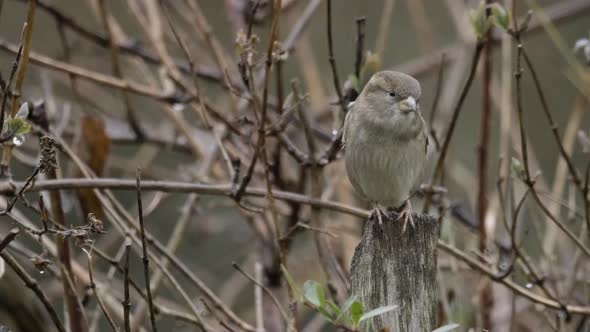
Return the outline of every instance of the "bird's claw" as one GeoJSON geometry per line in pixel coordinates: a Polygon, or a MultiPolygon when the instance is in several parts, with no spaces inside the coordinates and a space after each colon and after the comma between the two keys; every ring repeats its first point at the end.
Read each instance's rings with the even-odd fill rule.
{"type": "Polygon", "coordinates": [[[407,200],[404,204],[403,208],[402,209],[398,215],[397,220],[403,220],[402,235],[405,231],[408,223],[409,222],[413,230],[414,227],[415,229],[415,224],[413,220],[412,214],[413,212],[411,204],[409,200],[407,200]]]}
{"type": "Polygon", "coordinates": [[[369,218],[374,220],[376,218],[378,222],[378,225],[381,226],[383,225],[383,218],[387,218],[387,217],[386,213],[382,210],[380,206],[375,206],[371,211],[369,217],[369,218]]]}

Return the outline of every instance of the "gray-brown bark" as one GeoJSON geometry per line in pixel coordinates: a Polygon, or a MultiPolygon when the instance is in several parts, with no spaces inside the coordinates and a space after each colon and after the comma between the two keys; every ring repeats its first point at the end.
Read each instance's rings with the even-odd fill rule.
{"type": "Polygon", "coordinates": [[[374,318],[363,324],[361,331],[378,331],[385,327],[389,331],[403,332],[408,331],[432,331],[436,326],[437,300],[437,241],[439,233],[439,223],[431,216],[413,214],[415,227],[408,226],[402,235],[403,222],[395,220],[392,215],[380,225],[374,220],[370,220],[366,223],[363,236],[355,251],[351,266],[352,294],[358,296],[365,308],[365,312],[380,307],[394,304],[400,306],[395,310],[374,318]]]}

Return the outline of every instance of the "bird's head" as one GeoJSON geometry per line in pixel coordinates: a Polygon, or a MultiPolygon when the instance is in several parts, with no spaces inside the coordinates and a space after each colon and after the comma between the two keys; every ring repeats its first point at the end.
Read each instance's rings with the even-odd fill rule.
{"type": "Polygon", "coordinates": [[[367,119],[377,126],[401,136],[410,138],[418,134],[423,126],[423,122],[418,103],[421,96],[421,87],[418,81],[412,77],[403,73],[392,71],[382,71],[373,75],[366,85],[355,103],[359,103],[360,111],[364,113],[362,117],[367,119]]]}

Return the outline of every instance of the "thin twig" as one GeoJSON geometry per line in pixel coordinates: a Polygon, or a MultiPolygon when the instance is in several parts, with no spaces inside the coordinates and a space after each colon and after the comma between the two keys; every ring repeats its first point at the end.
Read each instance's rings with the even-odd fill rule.
{"type": "Polygon", "coordinates": [[[332,72],[334,88],[338,97],[338,102],[344,115],[347,111],[346,107],[342,93],[334,55],[332,27],[332,0],[327,0],[327,32],[328,48],[329,56],[328,58],[332,72]]]}
{"type": "MultiPolygon", "coordinates": [[[[442,145],[440,149],[439,156],[435,166],[434,172],[430,180],[429,187],[431,188],[436,184],[438,180],[442,178],[445,159],[449,148],[451,138],[457,123],[462,106],[466,98],[474,79],[477,69],[477,65],[483,49],[486,43],[482,41],[477,41],[472,58],[472,60],[469,73],[456,105],[453,111],[448,129],[442,145]]],[[[431,197],[431,193],[426,192],[424,199],[423,210],[426,211],[429,209],[431,197]]]]}
{"type": "Polygon", "coordinates": [[[122,302],[124,313],[124,324],[126,332],[131,332],[130,321],[130,310],[131,306],[129,292],[129,259],[131,246],[132,244],[130,239],[125,239],[125,245],[124,276],[124,299],[122,302]]]}
{"type": "MultiPolygon", "coordinates": [[[[530,291],[525,288],[520,286],[507,278],[499,278],[497,273],[493,271],[478,259],[471,256],[439,239],[438,244],[438,248],[450,254],[456,258],[464,262],[472,268],[488,276],[493,280],[506,286],[517,294],[522,296],[533,302],[555,310],[563,310],[563,306],[559,303],[530,291]]],[[[590,315],[590,307],[579,306],[575,305],[569,305],[565,307],[570,314],[590,315]]]]}
{"type": "MultiPolygon", "coordinates": [[[[85,331],[87,327],[87,323],[84,310],[81,304],[73,276],[72,261],[70,245],[69,239],[58,234],[56,237],[56,242],[58,255],[61,265],[62,283],[64,294],[64,300],[68,315],[69,323],[69,327],[75,331],[85,331]]],[[[46,169],[47,178],[51,180],[58,180],[61,173],[58,173],[56,169],[59,164],[56,154],[55,141],[52,137],[46,136],[41,137],[42,153],[42,158],[51,161],[47,162],[46,169]]],[[[62,196],[60,190],[51,190],[49,195],[51,210],[51,214],[57,225],[62,228],[66,228],[66,220],[63,205],[62,196]]]]}
{"type": "MultiPolygon", "coordinates": [[[[208,288],[206,284],[195,275],[184,263],[168,250],[156,239],[147,231],[145,235],[147,241],[179,271],[205,295],[215,306],[220,311],[233,323],[242,329],[250,332],[254,332],[254,328],[238,316],[227,306],[208,288]]],[[[136,243],[141,244],[141,240],[136,235],[140,230],[135,219],[129,214],[127,210],[114,196],[110,190],[100,190],[93,188],[94,192],[97,196],[104,207],[113,217],[116,225],[123,234],[130,234],[136,243]],[[134,232],[130,233],[128,227],[133,227],[134,232]]],[[[73,151],[65,141],[58,137],[56,137],[62,150],[76,165],[83,174],[90,179],[83,179],[93,181],[95,176],[85,165],[73,151]]],[[[194,309],[194,305],[190,299],[187,298],[187,303],[195,312],[195,321],[201,328],[205,325],[198,319],[199,313],[194,309]]],[[[175,280],[169,272],[162,266],[160,269],[164,270],[166,276],[171,282],[175,280]]],[[[232,192],[230,185],[225,190],[225,195],[230,196],[232,192]]],[[[151,256],[157,265],[159,262],[158,257],[153,252],[151,256]]],[[[137,187],[136,180],[133,180],[131,188],[136,191],[137,187]]],[[[263,190],[261,196],[265,195],[267,191],[263,190]]],[[[181,287],[175,289],[182,291],[181,287]]]]}
{"type": "Polygon", "coordinates": [[[441,148],[440,154],[435,167],[435,171],[431,181],[431,185],[435,184],[442,174],[444,163],[453,133],[457,123],[460,112],[474,79],[480,56],[485,45],[483,42],[478,42],[475,47],[469,73],[466,81],[456,105],[453,111],[448,129],[441,148]]]}
{"type": "Polygon", "coordinates": [[[513,25],[512,34],[517,45],[516,66],[515,78],[516,82],[516,87],[517,110],[521,143],[521,156],[523,160],[524,176],[523,182],[531,189],[532,196],[537,204],[545,215],[579,247],[586,256],[590,257],[590,251],[576,235],[566,228],[549,210],[542,201],[538,193],[534,187],[535,182],[531,175],[528,159],[528,152],[525,128],[524,123],[524,111],[522,93],[522,68],[521,59],[524,57],[523,52],[523,47],[521,39],[521,33],[526,27],[520,27],[513,17],[513,25]]]}
{"type": "Polygon", "coordinates": [[[361,69],[363,62],[364,45],[365,33],[365,29],[366,17],[357,17],[355,20],[357,28],[356,47],[354,68],[354,72],[357,79],[360,81],[361,69]]]}
{"type": "Polygon", "coordinates": [[[0,216],[4,213],[10,213],[12,209],[18,200],[20,198],[21,198],[24,192],[27,188],[36,178],[39,173],[40,168],[36,167],[32,175],[28,177],[24,185],[15,196],[13,200],[10,202],[5,211],[0,212],[0,216]]]}
{"type": "MultiPolygon", "coordinates": [[[[480,222],[478,232],[478,246],[480,252],[485,253],[487,249],[488,239],[486,220],[488,207],[487,188],[488,166],[488,153],[490,141],[490,126],[492,106],[491,97],[492,65],[492,47],[491,43],[487,43],[484,48],[483,55],[482,109],[481,113],[479,142],[477,146],[477,195],[476,208],[477,218],[480,222]]],[[[480,290],[479,295],[481,326],[487,329],[493,329],[493,323],[491,317],[491,313],[493,309],[494,301],[490,284],[486,282],[480,290]]],[[[489,19],[491,12],[489,6],[493,0],[486,0],[485,2],[488,7],[485,11],[486,19],[489,19]]],[[[492,29],[488,29],[485,35],[486,40],[491,39],[491,33],[492,29]]]]}
{"type": "Polygon", "coordinates": [[[583,183],[570,155],[568,155],[567,151],[562,143],[558,125],[555,123],[547,102],[545,94],[541,86],[541,83],[536,71],[524,47],[522,47],[522,56],[529,71],[530,71],[536,91],[539,96],[544,114],[549,124],[551,131],[560,153],[567,165],[571,177],[574,183],[581,193],[583,190],[583,183]]]}
{"type": "Polygon", "coordinates": [[[428,122],[430,125],[430,134],[434,141],[435,146],[436,150],[440,150],[440,143],[434,127],[434,122],[435,124],[436,117],[438,110],[438,106],[442,90],[442,85],[444,78],[444,71],[445,67],[446,53],[442,53],[440,61],[441,62],[437,76],[436,86],[432,104],[430,112],[430,118],[428,122]]]}
{"type": "Polygon", "coordinates": [[[10,73],[9,79],[5,86],[2,96],[2,99],[0,109],[0,133],[2,133],[3,129],[5,114],[6,102],[10,93],[10,88],[12,84],[16,71],[18,67],[23,48],[22,43],[18,49],[15,60],[14,60],[11,72],[10,73]]]}
{"type": "Polygon", "coordinates": [[[590,159],[587,163],[585,171],[585,175],[584,188],[583,194],[584,198],[584,216],[587,227],[587,231],[590,238],[590,201],[588,197],[590,182],[590,159]]]}
{"type": "MultiPolygon", "coordinates": [[[[109,20],[110,16],[107,15],[106,0],[98,0],[98,4],[100,16],[104,30],[106,31],[106,36],[108,41],[112,74],[118,78],[123,79],[123,74],[121,68],[121,62],[119,58],[119,51],[114,39],[111,25],[109,20]]],[[[126,91],[121,91],[121,94],[126,111],[127,121],[138,139],[141,140],[144,136],[136,113],[131,104],[129,96],[126,91]]]]}
{"type": "Polygon", "coordinates": [[[198,110],[202,120],[205,127],[211,130],[212,129],[206,111],[203,98],[200,94],[199,83],[198,85],[197,74],[195,68],[194,62],[190,54],[188,47],[177,31],[173,24],[172,20],[164,5],[162,7],[162,11],[167,20],[169,26],[177,43],[180,47],[189,65],[190,71],[193,78],[193,83],[197,100],[198,100],[199,106],[198,110]]]}
{"type": "Polygon", "coordinates": [[[52,305],[48,297],[45,293],[41,288],[36,280],[32,278],[20,264],[11,255],[6,252],[1,252],[0,255],[3,258],[7,265],[9,265],[26,285],[26,287],[30,288],[40,300],[47,311],[51,319],[58,331],[63,332],[67,332],[59,317],[58,313],[52,305]]]}
{"type": "Polygon", "coordinates": [[[20,99],[24,82],[27,66],[32,45],[32,34],[36,5],[36,0],[29,0],[27,7],[27,16],[23,28],[21,37],[22,53],[22,58],[19,62],[15,78],[15,93],[13,94],[11,116],[14,117],[20,106],[20,99]]]}
{"type": "MultiPolygon", "coordinates": [[[[88,179],[86,178],[68,178],[70,179],[50,180],[38,180],[29,188],[28,192],[35,192],[45,190],[55,190],[80,189],[87,188],[100,190],[100,189],[123,190],[136,190],[136,181],[131,179],[97,178],[88,179]]],[[[214,185],[200,184],[192,182],[164,181],[143,180],[142,183],[142,190],[182,193],[200,193],[206,195],[212,195],[232,197],[233,187],[231,184],[214,185]]],[[[353,207],[349,205],[337,202],[318,199],[313,199],[308,196],[287,191],[273,190],[274,197],[278,199],[305,204],[342,212],[364,218],[368,217],[368,211],[353,207]]],[[[266,194],[266,189],[257,187],[248,187],[245,191],[243,195],[257,197],[264,197],[266,194]]],[[[0,193],[11,193],[14,189],[11,185],[20,186],[25,184],[21,182],[11,182],[13,183],[0,182],[0,193]]]]}
{"type": "Polygon", "coordinates": [[[412,23],[415,31],[419,48],[422,53],[426,54],[431,52],[434,44],[433,41],[433,36],[431,24],[431,19],[427,15],[422,0],[406,0],[406,4],[410,15],[412,19],[412,23]]]}
{"type": "MultiPolygon", "coordinates": [[[[260,107],[260,114],[258,128],[258,137],[256,143],[255,150],[247,170],[246,174],[240,183],[235,193],[235,199],[239,202],[244,192],[252,177],[256,163],[260,154],[266,154],[265,132],[265,128],[267,117],[268,101],[269,93],[270,73],[273,60],[273,54],[278,36],[279,20],[281,4],[281,0],[275,0],[273,8],[276,8],[272,19],[269,45],[267,49],[265,62],[264,81],[262,96],[262,103],[260,107]]],[[[254,82],[250,82],[250,90],[253,92],[254,82]]],[[[256,103],[257,98],[254,94],[253,97],[256,103]]]]}
{"type": "MultiPolygon", "coordinates": [[[[511,226],[509,228],[512,247],[517,257],[521,260],[532,277],[535,284],[539,286],[543,291],[545,295],[557,302],[560,303],[559,299],[553,295],[545,285],[541,277],[537,271],[528,257],[521,248],[517,241],[517,235],[516,233],[519,214],[521,210],[527,196],[531,192],[531,188],[527,188],[527,190],[523,196],[518,203],[513,213],[511,226]]],[[[563,308],[566,306],[562,304],[563,308]]]]}
{"type": "Polygon", "coordinates": [[[13,228],[0,242],[0,253],[15,239],[19,232],[19,229],[17,228],[13,228]]]}
{"type": "MultiPolygon", "coordinates": [[[[183,212],[175,225],[169,240],[165,247],[172,252],[176,251],[184,235],[186,235],[186,228],[193,214],[194,205],[197,200],[198,196],[194,194],[188,195],[187,199],[182,208],[183,212]]],[[[143,302],[137,305],[133,313],[134,323],[132,329],[133,331],[137,331],[140,323],[147,312],[148,306],[147,302],[143,302]]],[[[154,292],[156,292],[163,279],[163,272],[160,269],[153,274],[150,286],[154,292]]],[[[168,266],[168,260],[162,258],[162,263],[164,266],[168,266]]]]}
{"type": "MultiPolygon", "coordinates": [[[[11,94],[12,99],[10,117],[14,118],[18,111],[21,104],[21,100],[22,88],[24,83],[26,70],[29,59],[29,54],[31,50],[32,40],[32,32],[35,14],[36,4],[36,0],[28,0],[27,11],[26,17],[21,34],[21,40],[22,54],[17,67],[14,80],[14,93],[11,94]]],[[[0,164],[0,176],[10,176],[10,165],[12,157],[13,144],[8,144],[3,146],[0,164]]]]}
{"type": "Polygon", "coordinates": [[[303,127],[305,139],[307,143],[308,149],[308,160],[313,168],[316,164],[316,150],[317,150],[315,141],[312,135],[310,127],[311,120],[309,116],[303,109],[302,103],[300,102],[303,98],[301,94],[298,81],[294,80],[291,83],[292,89],[296,100],[297,106],[297,112],[303,127]]]}
{"type": "Polygon", "coordinates": [[[378,27],[378,31],[375,44],[375,51],[379,57],[383,58],[386,45],[387,37],[391,35],[390,25],[393,15],[393,11],[395,6],[396,0],[384,0],[383,3],[383,7],[381,10],[381,15],[378,27]]]}
{"type": "MultiPolygon", "coordinates": [[[[155,90],[148,86],[131,81],[119,79],[115,77],[86,69],[67,63],[59,61],[32,51],[29,54],[29,59],[31,62],[50,69],[66,73],[80,78],[85,80],[94,82],[98,84],[128,91],[156,99],[161,101],[173,103],[178,102],[182,102],[185,100],[179,100],[176,96],[171,96],[155,90]]],[[[19,47],[7,41],[0,39],[0,49],[17,55],[19,47]]]]}
{"type": "Polygon", "coordinates": [[[92,258],[91,253],[87,253],[88,262],[87,263],[90,282],[89,286],[92,290],[102,311],[106,318],[113,331],[117,332],[120,331],[116,325],[111,315],[107,309],[102,299],[97,292],[96,285],[94,281],[92,263],[92,258]]]}
{"type": "Polygon", "coordinates": [[[236,262],[232,262],[232,266],[245,277],[253,283],[258,287],[262,289],[271,299],[279,311],[283,319],[286,324],[290,321],[287,314],[283,307],[281,306],[280,302],[270,290],[260,283],[253,277],[241,268],[236,262]]]}
{"type": "Polygon", "coordinates": [[[147,246],[145,236],[145,227],[143,217],[143,212],[141,194],[141,170],[138,166],[136,174],[136,188],[138,211],[138,215],[141,234],[142,251],[143,255],[142,259],[143,263],[144,279],[146,287],[146,292],[148,299],[149,308],[150,314],[150,320],[152,328],[152,331],[156,332],[157,330],[155,314],[153,302],[150,285],[149,259],[147,252],[147,246]]]}

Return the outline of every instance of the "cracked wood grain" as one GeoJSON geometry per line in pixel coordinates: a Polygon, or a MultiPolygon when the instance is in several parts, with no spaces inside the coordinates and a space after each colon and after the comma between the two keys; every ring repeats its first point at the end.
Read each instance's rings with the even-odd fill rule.
{"type": "Polygon", "coordinates": [[[435,328],[437,313],[437,243],[440,225],[436,218],[427,215],[413,214],[415,227],[408,226],[402,233],[403,222],[395,221],[396,214],[389,213],[389,219],[380,226],[373,219],[366,222],[361,242],[356,247],[351,266],[352,294],[358,296],[365,308],[365,312],[385,305],[399,305],[397,309],[371,319],[361,325],[361,331],[394,331],[430,331],[435,328]]]}

